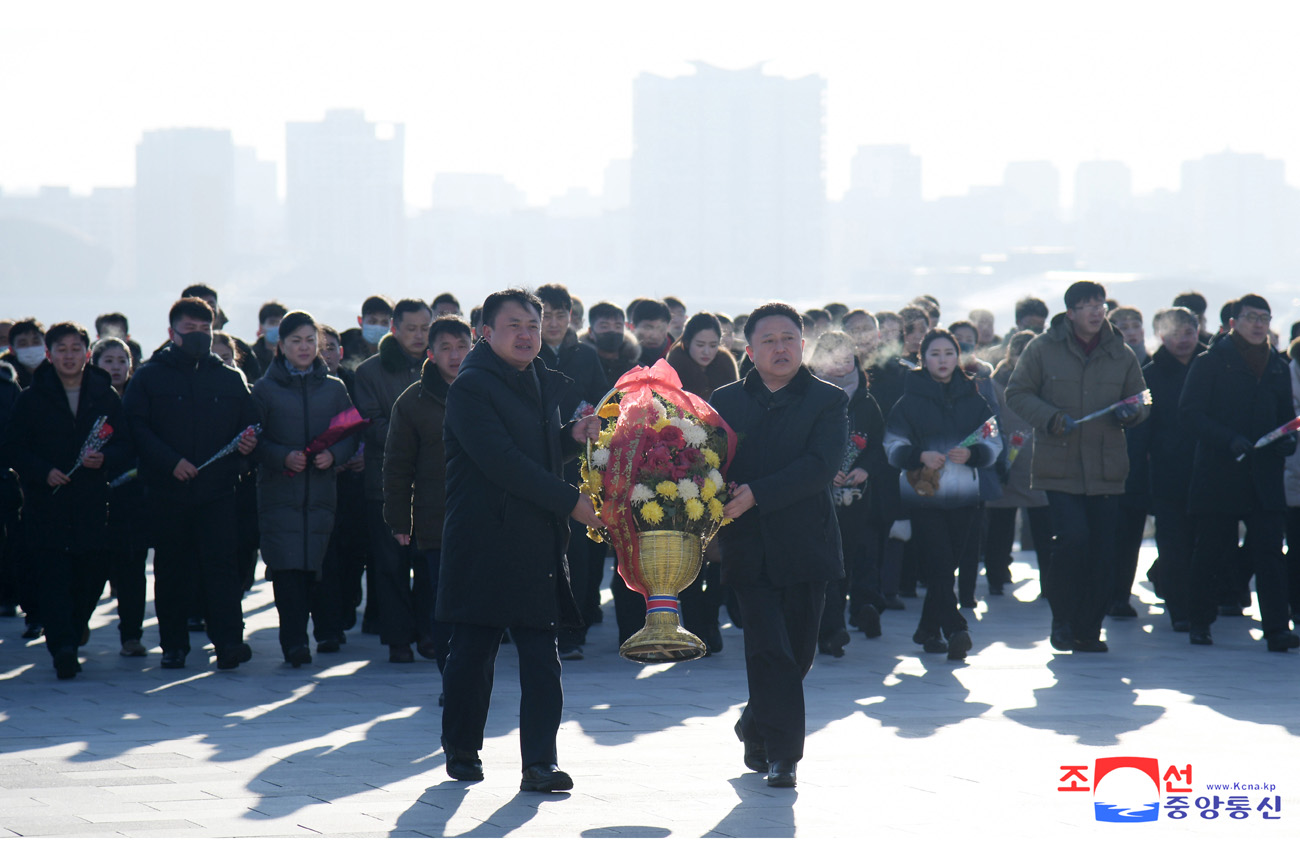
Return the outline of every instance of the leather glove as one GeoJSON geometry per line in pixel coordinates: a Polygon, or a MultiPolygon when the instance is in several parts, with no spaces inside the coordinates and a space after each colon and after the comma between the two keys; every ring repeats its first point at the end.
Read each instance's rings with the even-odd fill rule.
{"type": "Polygon", "coordinates": [[[1135,404],[1122,404],[1113,411],[1118,420],[1123,421],[1133,418],[1138,414],[1139,406],[1135,404]]]}
{"type": "Polygon", "coordinates": [[[1048,430],[1052,435],[1059,436],[1067,435],[1077,427],[1078,423],[1063,411],[1059,411],[1053,417],[1049,423],[1048,430]]]}
{"type": "Polygon", "coordinates": [[[1253,449],[1253,443],[1244,436],[1238,435],[1232,439],[1228,446],[1231,456],[1238,460],[1253,449]]]}

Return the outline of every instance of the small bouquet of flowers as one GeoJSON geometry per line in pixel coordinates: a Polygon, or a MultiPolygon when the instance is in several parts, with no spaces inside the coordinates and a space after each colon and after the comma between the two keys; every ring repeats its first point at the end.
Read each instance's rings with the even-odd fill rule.
{"type": "MultiPolygon", "coordinates": [[[[344,439],[365,428],[371,423],[369,419],[363,418],[355,407],[350,407],[332,418],[327,428],[307,445],[304,451],[309,464],[316,455],[326,450],[344,439]]],[[[291,478],[298,473],[285,469],[284,475],[291,478]]]]}
{"type": "MultiPolygon", "coordinates": [[[[922,466],[916,469],[907,470],[906,477],[918,496],[932,496],[938,493],[942,469],[937,470],[931,469],[927,466],[922,466]]],[[[990,417],[978,428],[966,437],[954,447],[966,448],[998,436],[999,432],[996,417],[990,417]]]]}
{"type": "Polygon", "coordinates": [[[246,428],[237,435],[226,445],[221,448],[206,461],[195,469],[200,471],[218,460],[235,452],[238,448],[240,440],[246,435],[250,434],[255,435],[260,435],[262,431],[262,424],[254,424],[246,428]]]}
{"type": "MultiPolygon", "coordinates": [[[[867,447],[867,438],[863,433],[854,432],[849,435],[844,457],[841,462],[840,473],[845,473],[849,472],[860,455],[867,447]]],[[[837,506],[846,507],[862,497],[863,493],[861,487],[846,486],[833,489],[833,497],[837,506]]]]}
{"type": "Polygon", "coordinates": [[[1150,390],[1148,389],[1137,394],[1118,401],[1104,408],[1091,413],[1079,419],[1076,423],[1081,423],[1096,419],[1110,413],[1123,406],[1151,405],[1152,400],[1150,390]]]}
{"type": "Polygon", "coordinates": [[[1007,455],[1007,466],[1010,467],[1015,461],[1026,443],[1032,435],[1032,431],[1028,432],[1022,431],[1018,431],[1011,436],[1009,443],[1009,447],[1007,455]]]}
{"type": "MultiPolygon", "coordinates": [[[[89,454],[102,451],[103,446],[110,440],[114,432],[113,428],[108,422],[107,416],[99,416],[95,421],[81,449],[73,467],[66,475],[70,478],[78,468],[82,467],[86,458],[89,454]]],[[[55,488],[54,492],[57,493],[59,488],[55,488]]]]}
{"type": "MultiPolygon", "coordinates": [[[[1253,449],[1259,449],[1291,433],[1300,431],[1300,416],[1292,420],[1259,438],[1253,445],[1253,449]]],[[[1235,458],[1239,462],[1244,460],[1246,454],[1244,453],[1235,458]]]]}
{"type": "Polygon", "coordinates": [[[576,408],[570,421],[577,421],[595,414],[597,408],[586,400],[582,400],[576,408]]]}

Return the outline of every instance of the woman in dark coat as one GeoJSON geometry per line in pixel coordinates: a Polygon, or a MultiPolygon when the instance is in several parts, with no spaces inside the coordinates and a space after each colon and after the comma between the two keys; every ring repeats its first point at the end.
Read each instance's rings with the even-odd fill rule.
{"type": "MultiPolygon", "coordinates": [[[[697,313],[685,325],[681,339],[670,349],[666,359],[677,373],[686,391],[708,400],[716,389],[738,380],[739,376],[735,360],[729,351],[720,350],[722,326],[716,316],[708,313],[697,313]]],[[[723,599],[720,564],[713,555],[713,561],[705,561],[697,578],[680,595],[684,626],[704,640],[710,654],[723,651],[723,642],[719,622],[719,612],[723,599]]]]}
{"type": "Polygon", "coordinates": [[[921,345],[923,369],[907,374],[903,395],[891,410],[886,427],[885,448],[890,464],[901,470],[900,485],[903,501],[910,507],[914,542],[919,547],[927,590],[919,626],[912,639],[928,652],[947,652],[950,659],[964,659],[972,644],[966,621],[958,609],[953,583],[961,552],[972,530],[980,496],[979,469],[993,466],[1002,446],[996,435],[964,448],[959,443],[994,415],[994,410],[978,392],[972,379],[959,367],[959,345],[945,329],[929,331],[921,345]]]}
{"type": "Polygon", "coordinates": [[[81,670],[77,647],[84,642],[86,627],[108,576],[103,560],[110,547],[108,532],[108,480],[125,467],[131,451],[122,416],[121,402],[112,387],[110,375],[89,364],[89,339],[84,329],[70,322],[52,326],[44,336],[49,356],[33,373],[32,385],[18,397],[3,446],[20,476],[24,491],[23,523],[38,581],[47,645],[59,679],[71,679],[81,670]],[[105,418],[112,437],[77,467],[78,458],[98,418],[105,418]]]}
{"type": "MultiPolygon", "coordinates": [[[[109,509],[108,526],[111,548],[106,559],[109,583],[116,599],[119,624],[120,654],[129,657],[143,657],[147,652],[141,641],[147,589],[146,567],[149,545],[145,528],[149,523],[143,487],[139,480],[137,474],[109,489],[109,509]]],[[[92,350],[92,364],[110,374],[113,390],[121,397],[134,369],[132,352],[126,342],[116,337],[107,337],[96,342],[92,350]]],[[[123,478],[126,472],[136,470],[137,462],[134,458],[121,475],[113,477],[110,482],[123,478]]]]}
{"type": "Polygon", "coordinates": [[[317,325],[309,314],[294,310],[281,321],[279,353],[251,393],[262,417],[263,430],[256,453],[259,464],[258,503],[262,556],[267,565],[280,618],[280,641],[285,659],[296,668],[311,661],[306,632],[308,613],[312,613],[318,642],[338,639],[337,600],[320,580],[322,562],[334,523],[336,488],[332,466],[345,462],[357,448],[355,434],[311,456],[304,449],[330,426],[331,419],[352,406],[345,387],[339,379],[331,376],[317,352],[317,325]]]}

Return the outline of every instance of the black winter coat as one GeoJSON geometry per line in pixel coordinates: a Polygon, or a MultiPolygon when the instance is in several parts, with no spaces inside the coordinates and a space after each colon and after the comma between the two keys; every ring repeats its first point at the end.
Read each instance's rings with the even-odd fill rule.
{"type": "Polygon", "coordinates": [[[882,520],[887,505],[897,502],[896,486],[892,482],[895,473],[890,468],[883,449],[884,427],[883,416],[873,396],[868,390],[865,374],[859,370],[857,387],[846,405],[850,433],[861,433],[867,438],[867,447],[858,456],[850,468],[862,468],[869,474],[863,497],[854,501],[850,506],[841,506],[837,512],[842,533],[864,532],[868,521],[874,516],[882,520]],[[888,496],[886,491],[893,491],[893,497],[888,496]]]}
{"type": "Polygon", "coordinates": [[[335,461],[329,469],[317,469],[309,456],[307,468],[291,477],[286,474],[285,460],[290,452],[302,450],[329,427],[330,419],[352,407],[343,381],[329,375],[325,363],[317,357],[308,373],[298,376],[290,371],[283,356],[276,356],[262,378],[253,386],[252,397],[262,417],[263,429],[254,456],[258,464],[257,503],[261,554],[269,569],[319,572],[334,525],[337,489],[334,466],[342,466],[356,450],[357,435],[349,436],[329,448],[335,461]]]}
{"type": "Polygon", "coordinates": [[[812,375],[807,368],[801,368],[791,382],[773,394],[756,371],[751,371],[744,379],[716,390],[710,402],[740,438],[726,480],[750,486],[756,505],[719,532],[723,579],[733,587],[760,585],[785,586],[844,578],[840,533],[830,486],[840,466],[849,432],[846,411],[848,400],[843,390],[812,375]]]}
{"type": "Polygon", "coordinates": [[[1294,418],[1290,378],[1286,363],[1278,353],[1272,350],[1262,379],[1254,377],[1232,338],[1225,336],[1190,365],[1179,406],[1181,422],[1197,437],[1189,495],[1191,513],[1245,514],[1260,511],[1280,511],[1286,509],[1283,480],[1284,459],[1296,450],[1295,435],[1285,436],[1265,447],[1248,453],[1242,462],[1235,461],[1228,446],[1239,435],[1252,442],[1294,418]]]}
{"type": "Polygon", "coordinates": [[[565,555],[569,535],[568,516],[578,501],[579,491],[560,477],[565,454],[576,455],[579,446],[561,422],[559,402],[567,377],[536,359],[520,373],[497,356],[487,342],[480,342],[472,349],[448,391],[444,436],[447,464],[446,508],[436,613],[438,620],[501,627],[558,628],[582,623],[570,587],[565,555]]]}
{"type": "MultiPolygon", "coordinates": [[[[996,413],[979,391],[974,380],[957,370],[947,385],[938,383],[925,369],[909,372],[905,378],[903,395],[890,412],[886,422],[885,449],[891,466],[903,471],[921,468],[921,452],[934,451],[946,454],[996,413]]],[[[942,466],[938,491],[934,496],[920,497],[900,472],[897,480],[904,504],[913,508],[953,508],[979,504],[980,494],[979,471],[993,466],[1001,450],[1001,438],[996,436],[970,446],[970,459],[962,466],[948,461],[942,466]]]]}
{"type": "MultiPolygon", "coordinates": [[[[1141,370],[1152,396],[1150,420],[1143,426],[1149,428],[1147,457],[1152,498],[1186,504],[1193,468],[1196,440],[1194,432],[1182,424],[1179,417],[1179,403],[1191,362],[1185,365],[1179,362],[1162,345],[1141,370]]],[[[1204,351],[1204,347],[1198,347],[1193,363],[1204,351]]]]}
{"type": "Polygon", "coordinates": [[[361,415],[371,421],[364,434],[365,450],[365,466],[363,471],[366,500],[383,502],[383,459],[391,411],[398,397],[412,384],[420,379],[424,356],[413,358],[405,352],[395,336],[388,334],[381,339],[378,352],[363,362],[356,369],[354,384],[355,404],[361,415]]]}
{"type": "Polygon", "coordinates": [[[33,548],[82,552],[108,550],[111,546],[108,531],[108,482],[128,466],[132,452],[129,434],[123,421],[121,403],[106,372],[88,365],[83,375],[77,413],[73,415],[61,382],[53,366],[47,360],[34,371],[32,385],[18,397],[3,445],[21,479],[24,493],[24,528],[33,548]],[[72,474],[70,483],[60,488],[51,488],[46,481],[50,471],[57,468],[66,474],[75,464],[95,422],[102,415],[114,432],[102,449],[105,464],[97,470],[82,466],[72,474]]]}
{"type": "Polygon", "coordinates": [[[123,406],[140,462],[140,476],[151,499],[203,504],[234,493],[242,464],[237,451],[202,470],[191,481],[180,482],[171,474],[182,458],[199,467],[259,419],[242,372],[226,367],[216,355],[208,354],[196,362],[172,342],[158,350],[131,378],[123,398],[123,406]]]}
{"type": "Polygon", "coordinates": [[[562,394],[559,407],[562,421],[566,423],[572,420],[577,407],[584,401],[595,407],[614,384],[607,381],[599,353],[589,344],[581,342],[573,331],[569,331],[557,352],[543,343],[539,356],[547,366],[562,373],[572,381],[566,385],[562,394]]]}
{"type": "Polygon", "coordinates": [[[443,440],[448,386],[432,360],[426,360],[420,381],[407,388],[397,400],[392,410],[385,449],[383,474],[384,494],[383,516],[393,533],[413,536],[412,543],[420,550],[440,549],[446,512],[446,460],[443,440]]]}

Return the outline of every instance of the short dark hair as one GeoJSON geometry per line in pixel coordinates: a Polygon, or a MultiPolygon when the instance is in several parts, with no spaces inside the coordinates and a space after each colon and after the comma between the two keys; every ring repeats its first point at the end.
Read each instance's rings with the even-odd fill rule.
{"type": "Polygon", "coordinates": [[[632,311],[632,321],[634,325],[647,321],[659,321],[670,322],[672,317],[671,311],[665,303],[652,299],[643,299],[638,301],[632,311]]]}
{"type": "Polygon", "coordinates": [[[482,304],[471,308],[469,319],[472,329],[477,330],[480,326],[482,322],[482,315],[483,309],[482,304]]]}
{"type": "Polygon", "coordinates": [[[721,326],[718,317],[706,312],[700,312],[691,316],[685,324],[681,338],[681,344],[689,349],[689,345],[696,335],[703,331],[712,331],[718,334],[719,339],[721,339],[721,326]]]}
{"type": "Polygon", "coordinates": [[[134,366],[134,357],[129,347],[123,339],[109,336],[99,339],[93,344],[91,362],[93,365],[97,366],[102,355],[110,348],[117,348],[126,353],[129,362],[134,366]]]}
{"type": "Polygon", "coordinates": [[[804,315],[814,322],[819,322],[824,321],[829,323],[832,318],[829,312],[822,308],[813,308],[805,311],[804,315]]]}
{"type": "Polygon", "coordinates": [[[924,311],[928,320],[930,326],[936,326],[941,313],[938,301],[930,295],[921,295],[911,301],[911,306],[919,307],[924,311]]]}
{"type": "Polygon", "coordinates": [[[211,324],[216,316],[213,308],[205,301],[195,297],[183,297],[174,302],[169,311],[169,324],[173,329],[183,317],[211,324]]]}
{"type": "MultiPolygon", "coordinates": [[[[1300,337],[1295,337],[1289,345],[1288,356],[1292,362],[1300,362],[1300,337]]],[[[1295,324],[1300,324],[1299,322],[1295,324]]]]}
{"type": "Polygon", "coordinates": [[[340,344],[342,343],[340,333],[333,326],[322,324],[318,326],[321,337],[327,337],[331,338],[336,342],[340,344]]]}
{"type": "Polygon", "coordinates": [[[318,331],[318,326],[314,318],[307,311],[295,310],[284,314],[279,326],[279,336],[281,341],[294,332],[305,326],[309,326],[318,331]]]}
{"type": "Polygon", "coordinates": [[[262,305],[259,310],[258,317],[259,325],[272,318],[283,318],[288,314],[289,310],[282,304],[277,301],[273,300],[262,305]]]}
{"type": "Polygon", "coordinates": [[[1222,326],[1226,328],[1230,320],[1236,317],[1239,306],[1239,302],[1236,298],[1228,301],[1222,305],[1220,312],[1220,322],[1222,326]]]}
{"type": "Polygon", "coordinates": [[[1105,287],[1098,283],[1091,281],[1077,281],[1067,288],[1064,297],[1064,303],[1068,311],[1085,302],[1096,299],[1105,299],[1106,293],[1105,287]]]}
{"type": "Polygon", "coordinates": [[[557,283],[549,283],[541,286],[536,290],[535,294],[542,303],[556,308],[560,308],[571,312],[573,303],[572,297],[566,287],[557,283]]]}
{"type": "Polygon", "coordinates": [[[1016,302],[1014,312],[1015,321],[1019,323],[1023,318],[1031,316],[1040,317],[1046,320],[1050,314],[1045,302],[1035,297],[1027,296],[1016,302]]]}
{"type": "Polygon", "coordinates": [[[1234,313],[1234,318],[1239,316],[1241,308],[1248,307],[1255,309],[1262,310],[1271,313],[1271,308],[1268,301],[1262,297],[1256,294],[1245,294],[1236,301],[1237,307],[1234,313]]]}
{"type": "Polygon", "coordinates": [[[751,342],[754,330],[761,319],[771,316],[780,316],[788,319],[795,324],[802,335],[803,331],[803,323],[800,313],[789,304],[781,302],[772,302],[758,306],[751,312],[744,326],[744,333],[747,342],[751,342]]]}
{"type": "Polygon", "coordinates": [[[524,307],[533,309],[540,318],[542,314],[542,304],[539,298],[531,291],[522,287],[512,287],[492,293],[484,300],[482,318],[482,324],[486,327],[493,327],[497,315],[502,306],[509,302],[514,302],[524,307]]]}
{"type": "Polygon", "coordinates": [[[184,290],[182,290],[180,297],[185,298],[192,297],[204,300],[211,298],[211,305],[215,308],[218,303],[218,295],[217,291],[202,283],[188,285],[184,290]]]}
{"type": "Polygon", "coordinates": [[[1152,329],[1157,337],[1161,337],[1170,330],[1181,325],[1187,325],[1195,329],[1199,327],[1199,319],[1191,308],[1176,306],[1169,308],[1165,308],[1157,311],[1152,318],[1152,329]]]}
{"type": "Polygon", "coordinates": [[[587,316],[589,327],[593,327],[597,321],[602,321],[615,319],[621,322],[626,322],[623,310],[611,303],[603,301],[595,304],[587,311],[587,316]]]}
{"type": "Polygon", "coordinates": [[[634,321],[633,316],[637,305],[643,301],[648,299],[639,297],[633,299],[625,308],[625,321],[634,321]]]}
{"type": "Polygon", "coordinates": [[[933,323],[928,314],[922,307],[914,304],[910,304],[902,308],[898,311],[898,315],[902,323],[902,329],[903,333],[907,333],[917,321],[924,320],[929,327],[933,323]]]}
{"type": "Polygon", "coordinates": [[[1188,309],[1196,316],[1205,316],[1208,307],[1206,299],[1201,293],[1194,291],[1178,294],[1173,300],[1173,307],[1184,307],[1188,309]]]}
{"type": "Polygon", "coordinates": [[[433,314],[431,307],[421,299],[417,298],[406,298],[398,301],[392,309],[392,316],[394,323],[400,325],[402,316],[407,313],[411,313],[423,311],[429,314],[432,319],[433,314]]]}
{"type": "Polygon", "coordinates": [[[1130,306],[1118,306],[1109,312],[1107,318],[1112,322],[1124,318],[1136,318],[1140,324],[1144,322],[1143,314],[1138,308],[1130,306]]]}
{"type": "Polygon", "coordinates": [[[832,302],[825,305],[824,309],[831,317],[832,321],[842,321],[849,312],[849,306],[840,302],[832,302]]]}
{"type": "Polygon", "coordinates": [[[120,325],[124,334],[129,332],[129,325],[127,317],[122,312],[111,312],[102,314],[95,319],[95,328],[97,334],[102,333],[104,327],[111,325],[120,325]]]}
{"type": "Polygon", "coordinates": [[[733,325],[733,320],[724,314],[720,313],[714,313],[715,316],[721,325],[726,325],[728,326],[733,325]]]}
{"type": "Polygon", "coordinates": [[[361,315],[363,318],[369,315],[376,314],[382,314],[391,317],[393,314],[393,309],[391,301],[386,297],[379,295],[372,295],[364,300],[361,307],[361,315]]]}
{"type": "Polygon", "coordinates": [[[455,336],[462,336],[468,340],[472,341],[472,331],[470,325],[462,318],[453,314],[443,314],[433,321],[429,332],[428,349],[432,349],[438,337],[444,334],[451,334],[455,336]]]}
{"type": "Polygon", "coordinates": [[[1021,354],[1032,340],[1039,336],[1032,331],[1026,330],[1016,332],[1009,337],[1006,344],[1008,354],[1021,354]]]}
{"type": "Polygon", "coordinates": [[[51,350],[56,342],[70,335],[76,335],[88,350],[91,342],[86,330],[79,324],[72,322],[62,322],[49,327],[44,336],[44,343],[47,350],[51,350]]]}
{"type": "Polygon", "coordinates": [[[958,355],[961,353],[961,347],[959,342],[950,330],[942,328],[935,328],[927,332],[921,343],[919,351],[919,355],[923,358],[930,345],[938,339],[945,339],[951,342],[958,355]]]}
{"type": "Polygon", "coordinates": [[[33,317],[29,317],[13,323],[9,333],[9,341],[12,346],[18,337],[29,333],[41,338],[44,336],[44,327],[38,320],[33,317]]]}
{"type": "Polygon", "coordinates": [[[978,339],[978,329],[974,323],[968,320],[959,320],[948,324],[946,329],[949,333],[953,333],[960,328],[965,328],[971,330],[975,335],[977,341],[978,339]]]}
{"type": "Polygon", "coordinates": [[[662,303],[674,312],[678,310],[684,313],[686,310],[686,306],[681,300],[674,296],[667,296],[662,299],[662,303]]]}
{"type": "Polygon", "coordinates": [[[434,298],[430,305],[431,307],[436,307],[440,304],[449,303],[454,305],[459,310],[460,304],[457,298],[452,294],[448,292],[444,292],[434,298]]]}
{"type": "Polygon", "coordinates": [[[855,309],[845,313],[841,318],[841,324],[847,327],[850,320],[859,317],[863,317],[869,320],[873,328],[878,326],[876,318],[872,313],[862,309],[855,309]]]}

